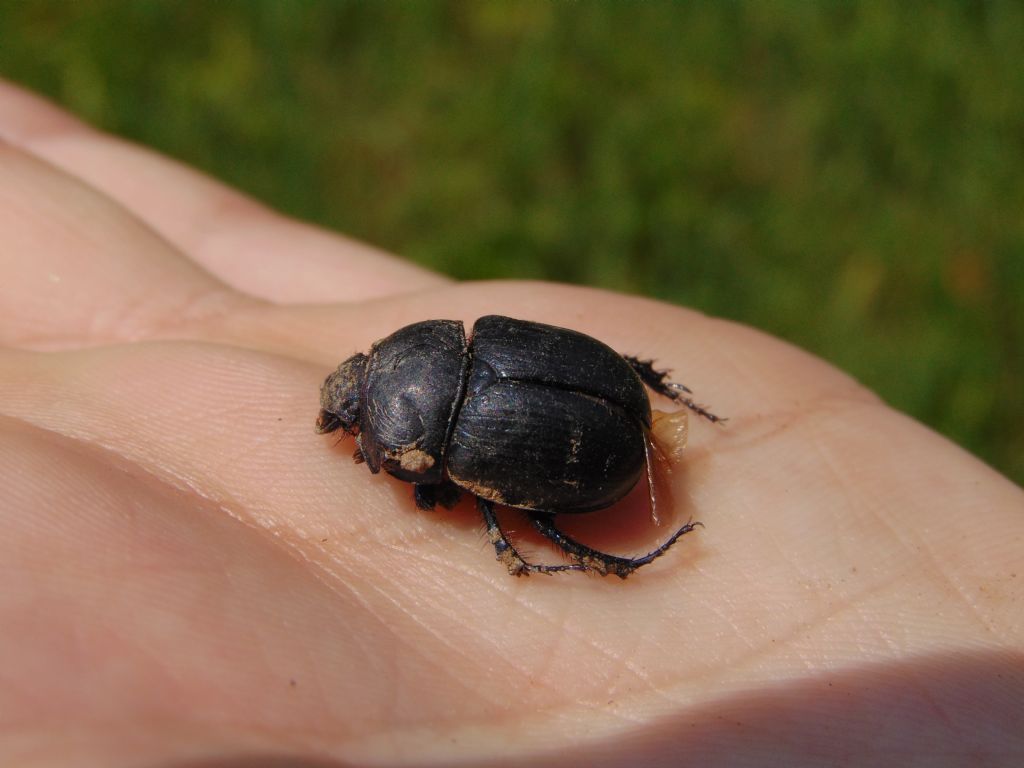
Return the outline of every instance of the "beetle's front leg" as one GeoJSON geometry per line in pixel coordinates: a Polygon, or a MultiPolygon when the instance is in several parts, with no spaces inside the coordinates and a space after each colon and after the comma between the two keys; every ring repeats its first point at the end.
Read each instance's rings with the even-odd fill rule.
{"type": "Polygon", "coordinates": [[[495,549],[497,559],[505,565],[511,575],[517,576],[528,575],[532,573],[549,573],[568,571],[583,571],[587,569],[581,564],[541,565],[526,562],[518,553],[499,526],[493,503],[483,498],[477,497],[477,505],[486,525],[488,537],[495,549]]]}
{"type": "Polygon", "coordinates": [[[424,510],[433,510],[439,502],[445,509],[452,509],[458,502],[461,496],[461,490],[449,481],[437,485],[414,484],[414,499],[418,508],[424,510]]]}
{"type": "Polygon", "coordinates": [[[687,395],[692,393],[691,389],[680,383],[668,380],[668,371],[659,371],[654,369],[652,360],[641,360],[635,356],[623,355],[625,359],[645,384],[655,392],[672,400],[681,403],[701,416],[714,423],[724,423],[727,419],[717,416],[698,404],[687,395]]]}

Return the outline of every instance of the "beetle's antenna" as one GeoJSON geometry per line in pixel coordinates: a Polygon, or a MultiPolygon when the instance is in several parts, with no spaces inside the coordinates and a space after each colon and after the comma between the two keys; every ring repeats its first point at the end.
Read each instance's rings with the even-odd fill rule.
{"type": "Polygon", "coordinates": [[[657,509],[657,498],[655,482],[653,471],[653,465],[651,459],[651,452],[652,444],[650,435],[645,433],[644,438],[644,448],[646,471],[649,493],[651,518],[655,525],[660,525],[661,521],[657,509]]]}

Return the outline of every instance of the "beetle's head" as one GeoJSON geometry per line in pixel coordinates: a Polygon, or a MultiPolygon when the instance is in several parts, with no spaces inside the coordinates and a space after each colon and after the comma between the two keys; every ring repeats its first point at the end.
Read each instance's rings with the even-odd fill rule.
{"type": "Polygon", "coordinates": [[[360,353],[349,358],[327,377],[321,389],[321,408],[317,421],[316,428],[318,433],[328,433],[340,429],[352,435],[358,434],[360,402],[368,357],[360,353]]]}

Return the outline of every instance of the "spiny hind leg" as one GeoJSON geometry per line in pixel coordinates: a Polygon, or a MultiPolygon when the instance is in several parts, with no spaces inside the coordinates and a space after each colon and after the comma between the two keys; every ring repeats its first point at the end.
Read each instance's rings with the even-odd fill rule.
{"type": "Polygon", "coordinates": [[[692,392],[686,385],[668,380],[668,371],[659,371],[654,369],[652,360],[642,360],[634,356],[622,355],[645,384],[657,393],[676,402],[680,402],[696,413],[714,423],[724,422],[727,420],[712,413],[689,397],[692,392]]]}
{"type": "Polygon", "coordinates": [[[629,558],[611,555],[592,548],[573,539],[558,529],[553,522],[553,515],[542,513],[531,513],[531,519],[535,528],[588,570],[592,570],[602,575],[614,574],[624,579],[638,568],[648,564],[665,553],[679,538],[702,524],[698,522],[687,523],[678,530],[664,543],[656,549],[641,557],[629,558]]]}

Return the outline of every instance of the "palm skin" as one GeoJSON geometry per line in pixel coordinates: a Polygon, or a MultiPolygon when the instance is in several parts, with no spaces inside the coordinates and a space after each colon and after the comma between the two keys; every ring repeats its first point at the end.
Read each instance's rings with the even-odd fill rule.
{"type": "MultiPolygon", "coordinates": [[[[4,85],[0,95],[0,218],[4,282],[0,286],[0,470],[5,490],[0,545],[0,765],[257,765],[256,756],[281,756],[314,765],[568,765],[1011,765],[1024,758],[1024,493],[957,447],[897,412],[822,361],[748,328],[642,299],[565,286],[514,283],[456,284],[376,251],[282,219],[195,173],[94,132],[31,95],[4,85]],[[648,522],[641,498],[564,523],[577,538],[616,554],[645,552],[690,516],[706,524],[626,582],[573,573],[514,579],[495,561],[471,503],[424,513],[412,503],[410,487],[351,463],[352,443],[314,434],[320,381],[338,362],[402,325],[426,318],[473,319],[492,312],[577,328],[627,353],[656,358],[730,421],[725,429],[695,420],[661,529],[648,522]]],[[[559,561],[514,512],[502,519],[533,560],[559,561]]]]}

